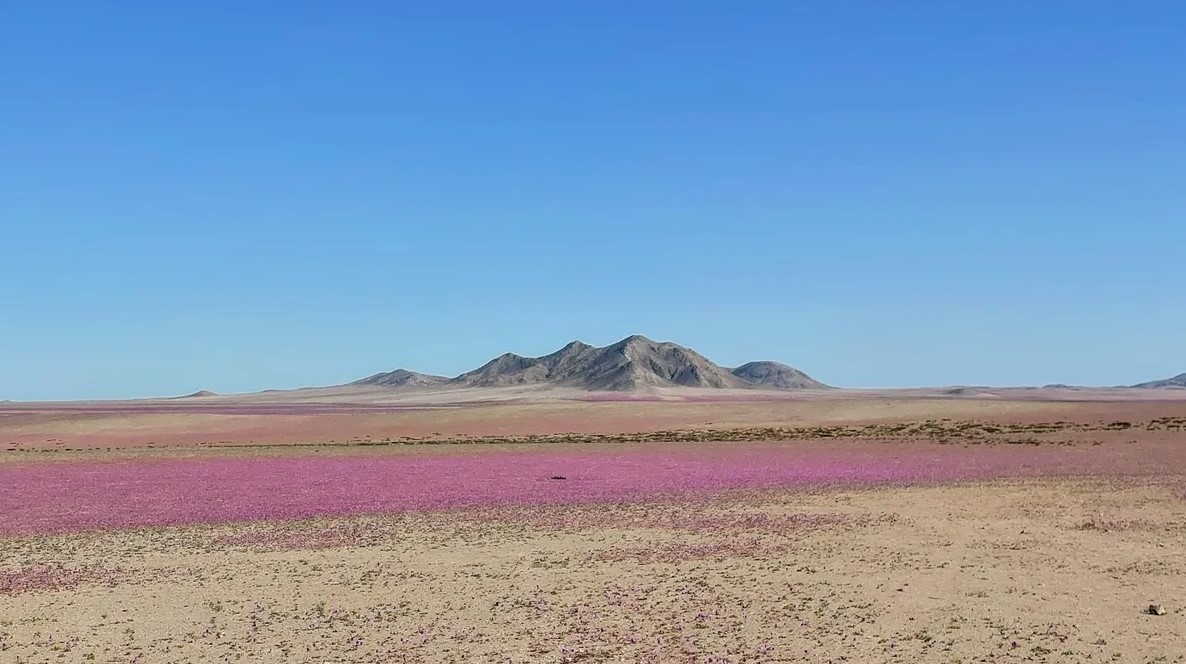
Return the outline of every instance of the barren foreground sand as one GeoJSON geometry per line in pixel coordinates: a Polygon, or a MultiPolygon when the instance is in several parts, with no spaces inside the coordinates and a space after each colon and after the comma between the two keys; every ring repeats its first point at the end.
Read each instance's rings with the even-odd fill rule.
{"type": "Polygon", "coordinates": [[[664,662],[1006,662],[1176,662],[1186,660],[1186,513],[1181,484],[1032,480],[924,488],[731,495],[695,503],[513,509],[460,516],[381,517],[285,525],[225,526],[9,540],[0,543],[8,592],[0,596],[0,662],[509,662],[645,661],[664,662]],[[1144,613],[1153,602],[1165,603],[1166,616],[1144,613]]]}

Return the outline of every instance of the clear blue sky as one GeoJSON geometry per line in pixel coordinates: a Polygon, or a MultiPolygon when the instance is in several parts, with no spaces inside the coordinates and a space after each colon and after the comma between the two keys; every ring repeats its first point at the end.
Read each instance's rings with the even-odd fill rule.
{"type": "Polygon", "coordinates": [[[626,2],[235,2],[9,2],[0,19],[0,399],[123,397],[331,384],[398,367],[454,375],[504,351],[541,355],[574,338],[601,345],[635,332],[692,346],[722,364],[777,358],[843,387],[966,384],[1129,383],[1186,371],[1186,43],[1182,2],[626,2]]]}

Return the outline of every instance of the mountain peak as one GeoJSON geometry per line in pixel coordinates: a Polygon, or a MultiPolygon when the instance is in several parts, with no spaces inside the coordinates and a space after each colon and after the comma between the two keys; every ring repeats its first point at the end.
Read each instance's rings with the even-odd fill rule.
{"type": "Polygon", "coordinates": [[[351,383],[360,386],[399,387],[418,387],[443,383],[449,380],[442,376],[429,375],[403,369],[397,369],[393,371],[380,373],[351,383]]]}

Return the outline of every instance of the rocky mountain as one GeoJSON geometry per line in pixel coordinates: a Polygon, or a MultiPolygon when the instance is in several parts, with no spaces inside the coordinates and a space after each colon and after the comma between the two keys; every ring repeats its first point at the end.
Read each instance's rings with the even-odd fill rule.
{"type": "Polygon", "coordinates": [[[600,348],[576,341],[549,355],[537,358],[527,358],[512,354],[503,355],[480,368],[457,377],[454,381],[467,386],[502,386],[546,383],[595,390],[629,390],[649,386],[679,386],[725,388],[745,386],[742,381],[694,351],[672,343],[658,343],[641,336],[632,336],[612,345],[600,348]]]}
{"type": "Polygon", "coordinates": [[[1147,382],[1131,386],[1137,388],[1186,388],[1186,372],[1174,377],[1166,379],[1147,382]]]}
{"type": "Polygon", "coordinates": [[[709,388],[809,389],[827,387],[797,369],[777,362],[751,362],[735,369],[721,367],[691,349],[669,342],[656,342],[636,334],[609,346],[596,347],[576,340],[550,355],[533,358],[507,353],[478,368],[451,379],[414,373],[401,370],[364,379],[354,384],[401,387],[431,384],[444,384],[466,387],[498,387],[528,385],[553,385],[600,391],[626,391],[649,387],[679,386],[709,388]]]}
{"type": "Polygon", "coordinates": [[[818,389],[828,387],[812,378],[805,373],[795,368],[781,363],[770,361],[758,361],[745,364],[732,370],[733,375],[752,385],[781,389],[818,389]]]}
{"type": "Polygon", "coordinates": [[[441,384],[449,381],[447,377],[419,373],[402,369],[398,369],[390,372],[380,373],[354,382],[353,385],[368,386],[397,387],[417,387],[441,384]]]}

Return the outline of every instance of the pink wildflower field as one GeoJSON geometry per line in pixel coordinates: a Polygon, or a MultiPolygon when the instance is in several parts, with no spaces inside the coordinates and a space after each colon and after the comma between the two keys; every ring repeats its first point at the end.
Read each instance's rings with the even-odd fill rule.
{"type": "Polygon", "coordinates": [[[740,444],[588,451],[508,451],[450,454],[428,453],[399,456],[126,460],[26,463],[0,466],[0,536],[45,535],[93,530],[402,513],[459,508],[625,502],[744,489],[816,489],[829,487],[904,486],[1001,478],[1154,472],[1163,466],[1153,457],[1142,463],[1095,448],[1040,446],[961,447],[929,445],[837,445],[832,449],[815,446],[740,444]]]}

